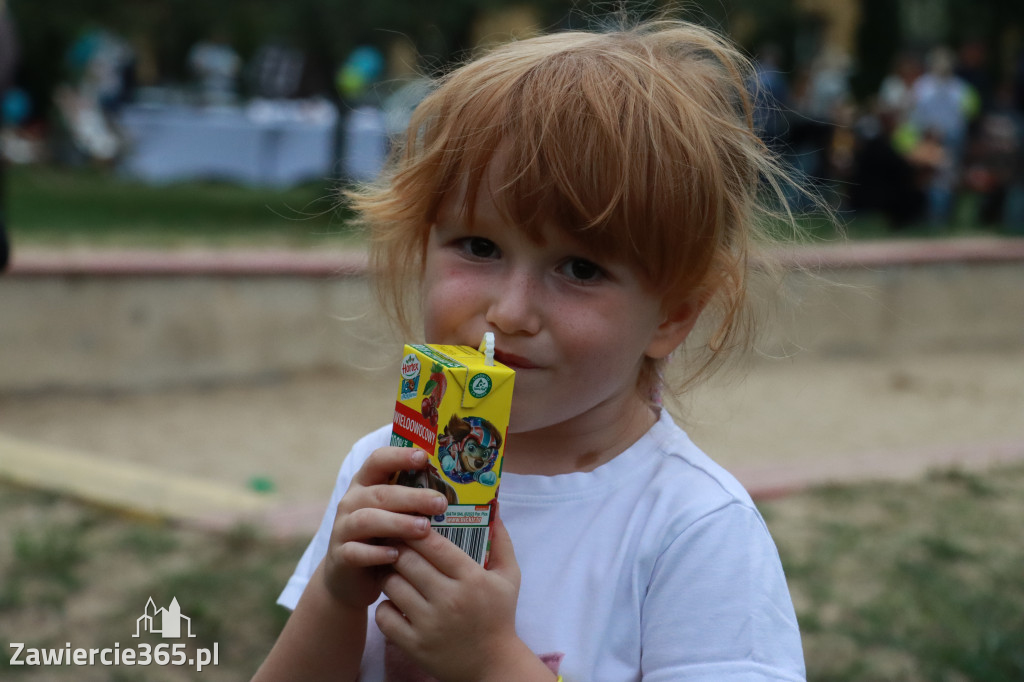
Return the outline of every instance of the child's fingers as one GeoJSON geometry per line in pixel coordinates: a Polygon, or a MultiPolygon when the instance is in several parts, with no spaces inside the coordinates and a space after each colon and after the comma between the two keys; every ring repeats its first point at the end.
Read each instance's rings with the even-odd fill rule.
{"type": "Polygon", "coordinates": [[[385,638],[396,644],[401,648],[405,648],[414,636],[413,628],[397,606],[391,601],[385,600],[380,603],[375,612],[375,620],[379,629],[385,638]]]}
{"type": "Polygon", "coordinates": [[[422,537],[430,532],[429,519],[424,516],[405,513],[400,513],[369,507],[365,507],[337,517],[334,528],[336,542],[343,543],[378,538],[413,540],[422,537]]]}
{"type": "Polygon", "coordinates": [[[498,513],[498,506],[495,504],[495,519],[492,527],[491,544],[488,565],[488,570],[494,571],[501,574],[514,585],[519,586],[521,581],[521,573],[516,558],[511,538],[498,513]]]}
{"type": "Polygon", "coordinates": [[[421,450],[407,447],[387,446],[378,449],[373,452],[353,478],[353,483],[362,486],[370,486],[389,482],[394,473],[403,470],[418,470],[426,466],[428,459],[427,454],[421,450]]]}
{"type": "Polygon", "coordinates": [[[417,514],[428,516],[442,513],[447,506],[447,500],[441,493],[432,490],[395,485],[382,484],[363,488],[352,488],[339,503],[337,513],[341,515],[353,514],[364,508],[378,509],[401,514],[417,514]]]}
{"type": "MultiPolygon", "coordinates": [[[[439,572],[452,579],[458,579],[468,573],[480,569],[479,564],[465,552],[452,542],[438,533],[432,532],[413,540],[407,540],[408,546],[429,563],[439,572]]],[[[402,552],[399,561],[404,561],[406,553],[402,552]]]]}
{"type": "MultiPolygon", "coordinates": [[[[436,595],[449,588],[453,579],[435,565],[435,561],[443,564],[444,560],[437,560],[435,556],[425,556],[415,548],[424,546],[423,541],[433,536],[449,547],[438,543],[437,547],[444,551],[450,550],[460,553],[468,559],[473,568],[477,567],[476,562],[471,559],[460,549],[432,531],[422,540],[406,540],[406,546],[399,547],[399,555],[393,565],[396,574],[422,595],[436,595]]],[[[391,598],[404,610],[404,603],[399,599],[391,598]]]]}
{"type": "Polygon", "coordinates": [[[406,618],[415,623],[420,619],[427,607],[427,602],[422,593],[396,569],[388,574],[381,582],[381,590],[385,595],[399,610],[406,618]]]}
{"type": "Polygon", "coordinates": [[[398,551],[394,546],[376,545],[351,541],[340,545],[337,551],[339,559],[347,565],[358,568],[366,568],[392,564],[398,559],[398,551]]]}

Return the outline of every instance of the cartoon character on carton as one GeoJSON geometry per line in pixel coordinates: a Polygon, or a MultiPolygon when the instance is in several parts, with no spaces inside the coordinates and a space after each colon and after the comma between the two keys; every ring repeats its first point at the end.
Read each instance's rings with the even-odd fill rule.
{"type": "Polygon", "coordinates": [[[448,478],[457,483],[477,482],[486,485],[495,485],[497,481],[497,473],[492,470],[501,446],[502,438],[497,429],[487,420],[476,416],[460,417],[454,413],[438,439],[438,456],[443,472],[448,478]]]}
{"type": "Polygon", "coordinates": [[[449,505],[458,504],[458,496],[453,487],[445,481],[432,465],[428,464],[424,470],[401,471],[395,478],[394,483],[410,487],[431,489],[444,494],[449,505]]]}

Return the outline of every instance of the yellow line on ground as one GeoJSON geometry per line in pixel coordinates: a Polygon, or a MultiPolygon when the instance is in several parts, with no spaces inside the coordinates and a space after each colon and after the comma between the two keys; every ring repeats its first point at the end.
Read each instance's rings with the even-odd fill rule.
{"type": "Polygon", "coordinates": [[[225,525],[265,511],[275,502],[275,498],[197,478],[178,475],[128,462],[121,462],[16,438],[0,433],[0,477],[21,485],[54,491],[98,504],[162,518],[225,525]]]}

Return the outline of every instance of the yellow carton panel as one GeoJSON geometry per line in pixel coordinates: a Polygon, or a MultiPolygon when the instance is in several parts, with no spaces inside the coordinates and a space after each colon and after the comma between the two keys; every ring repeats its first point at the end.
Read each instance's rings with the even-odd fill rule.
{"type": "Polygon", "coordinates": [[[395,483],[435,489],[445,494],[449,502],[447,512],[432,518],[432,526],[465,550],[481,564],[486,564],[493,507],[499,486],[514,385],[514,371],[499,363],[487,364],[489,358],[483,351],[467,346],[421,344],[405,346],[400,367],[401,377],[393,422],[391,445],[419,447],[428,453],[430,461],[426,470],[400,473],[395,483]]]}

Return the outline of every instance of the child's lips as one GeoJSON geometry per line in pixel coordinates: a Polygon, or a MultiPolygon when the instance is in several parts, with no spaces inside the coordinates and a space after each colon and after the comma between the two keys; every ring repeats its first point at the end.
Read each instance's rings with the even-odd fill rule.
{"type": "Polygon", "coordinates": [[[527,358],[503,351],[499,350],[495,350],[495,359],[499,362],[515,370],[539,369],[539,366],[533,363],[527,358]]]}

